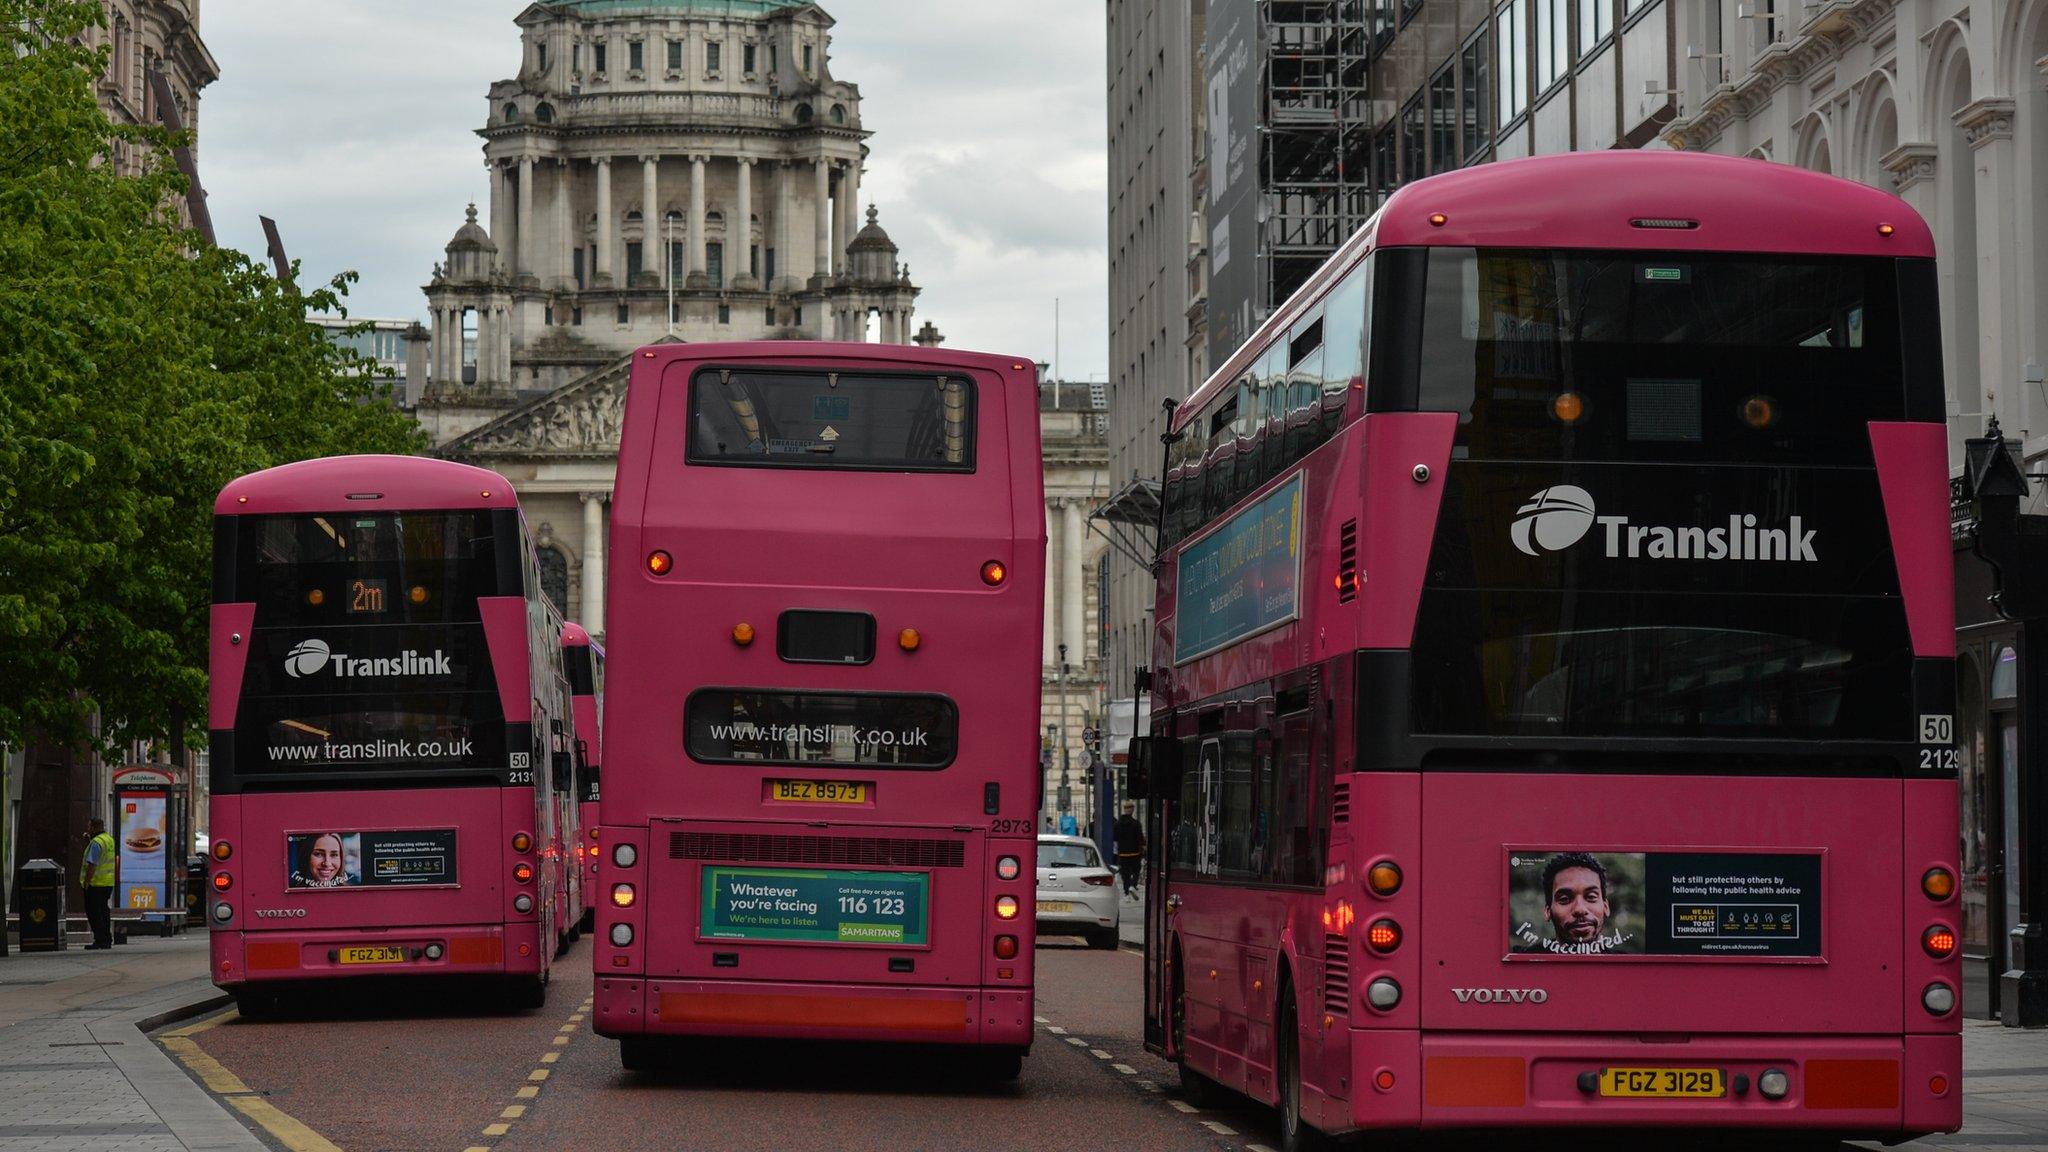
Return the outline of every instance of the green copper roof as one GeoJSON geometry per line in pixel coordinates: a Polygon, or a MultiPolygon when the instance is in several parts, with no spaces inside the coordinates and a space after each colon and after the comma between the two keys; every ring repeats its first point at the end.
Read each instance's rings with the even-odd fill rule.
{"type": "Polygon", "coordinates": [[[722,15],[764,15],[781,9],[805,6],[813,0],[555,0],[555,6],[574,9],[586,14],[599,15],[649,11],[675,11],[722,15]]]}

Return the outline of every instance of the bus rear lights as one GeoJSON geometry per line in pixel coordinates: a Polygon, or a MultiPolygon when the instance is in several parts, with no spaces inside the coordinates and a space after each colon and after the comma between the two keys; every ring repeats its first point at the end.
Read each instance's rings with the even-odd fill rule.
{"type": "Polygon", "coordinates": [[[1367,940],[1370,947],[1375,953],[1388,954],[1398,948],[1402,938],[1402,930],[1396,922],[1390,919],[1378,919],[1369,926],[1367,940]]]}
{"type": "Polygon", "coordinates": [[[213,906],[213,917],[216,922],[224,923],[232,919],[234,912],[232,905],[226,902],[220,902],[213,906]]]}
{"type": "Polygon", "coordinates": [[[1427,218],[1432,227],[1442,227],[1446,225],[1448,220],[1447,216],[1442,213],[1433,213],[1427,218]]]}
{"type": "Polygon", "coordinates": [[[1956,999],[1954,989],[1946,983],[1934,982],[1924,987],[1922,997],[1923,1007],[1932,1015],[1936,1017],[1946,1016],[1954,1009],[1956,999]]]}
{"type": "Polygon", "coordinates": [[[309,605],[317,607],[323,605],[326,597],[323,589],[317,588],[313,588],[308,591],[306,595],[306,600],[309,605]]]}
{"type": "Polygon", "coordinates": [[[1016,856],[1002,856],[997,859],[995,870],[998,879],[1008,881],[1017,879],[1021,874],[1021,862],[1016,856]]]}
{"type": "Polygon", "coordinates": [[[672,570],[673,560],[670,554],[661,550],[656,550],[648,555],[646,565],[649,572],[656,576],[664,576],[672,570]]]}
{"type": "Polygon", "coordinates": [[[231,873],[219,872],[213,875],[212,880],[213,887],[218,891],[225,892],[232,888],[234,883],[231,873]]]}
{"type": "Polygon", "coordinates": [[[994,938],[993,951],[996,958],[1002,960],[1012,960],[1018,955],[1019,945],[1017,937],[1008,935],[1001,935],[994,938]]]}
{"type": "Polygon", "coordinates": [[[613,886],[611,893],[611,901],[615,906],[623,909],[632,907],[637,896],[634,887],[628,883],[618,883],[613,886]]]}
{"type": "Polygon", "coordinates": [[[1740,411],[1741,418],[1749,426],[1760,430],[1770,427],[1775,423],[1778,413],[1773,400],[1763,396],[1753,396],[1744,401],[1740,411]]]}
{"type": "Polygon", "coordinates": [[[1882,237],[1889,238],[1895,234],[1896,229],[1891,223],[1879,223],[1876,228],[1878,234],[1882,237]]]}
{"type": "Polygon", "coordinates": [[[1939,902],[1948,900],[1955,893],[1955,877],[1948,869],[1938,866],[1928,870],[1922,877],[1921,884],[1923,892],[1929,899],[1939,902]]]}
{"type": "Polygon", "coordinates": [[[516,864],[513,869],[513,875],[516,881],[522,884],[529,883],[534,879],[534,869],[531,864],[523,861],[516,864]]]}
{"type": "Polygon", "coordinates": [[[1396,893],[1401,886],[1403,877],[1401,869],[1391,861],[1381,861],[1372,865],[1367,874],[1367,884],[1371,891],[1378,896],[1387,897],[1396,893]]]}
{"type": "Polygon", "coordinates": [[[413,605],[424,605],[430,598],[430,592],[424,585],[415,585],[408,591],[408,598],[413,605]]]}
{"type": "Polygon", "coordinates": [[[1001,561],[989,560],[982,565],[980,571],[981,578],[985,585],[992,587],[997,587],[1003,584],[1007,577],[1007,568],[1001,561]]]}
{"type": "Polygon", "coordinates": [[[1376,1010],[1383,1012],[1390,1011],[1401,1003],[1402,991],[1397,982],[1388,977],[1380,977],[1371,981],[1366,988],[1366,999],[1369,1006],[1376,1010]]]}
{"type": "Polygon", "coordinates": [[[1940,960],[1949,958],[1956,950],[1957,940],[1954,930],[1944,925],[1936,924],[1928,927],[1923,934],[1922,940],[1923,948],[1930,957],[1940,960]]]}
{"type": "Polygon", "coordinates": [[[233,851],[231,843],[223,840],[214,842],[211,847],[211,854],[217,861],[225,861],[231,858],[233,851]]]}
{"type": "Polygon", "coordinates": [[[1939,1097],[1948,1095],[1949,1083],[1947,1076],[1935,1074],[1928,1080],[1928,1089],[1931,1094],[1939,1097]]]}
{"type": "Polygon", "coordinates": [[[1391,1092],[1397,1083],[1395,1073],[1389,1068],[1381,1068],[1375,1074],[1373,1082],[1376,1089],[1382,1092],[1391,1092]]]}
{"type": "Polygon", "coordinates": [[[614,865],[621,868],[631,868],[637,863],[637,852],[634,846],[628,843],[621,843],[614,846],[612,857],[614,865]]]}
{"type": "Polygon", "coordinates": [[[997,918],[1004,920],[1013,920],[1019,915],[1019,903],[1014,896],[1002,895],[995,900],[994,911],[997,918]]]}
{"type": "Polygon", "coordinates": [[[1559,422],[1569,425],[1579,422],[1585,414],[1585,404],[1583,399],[1577,392],[1562,392],[1554,398],[1551,406],[1553,415],[1559,422]]]}
{"type": "Polygon", "coordinates": [[[1084,883],[1092,886],[1103,887],[1110,886],[1116,879],[1114,874],[1105,873],[1101,875],[1092,875],[1080,877],[1084,883]]]}
{"type": "Polygon", "coordinates": [[[445,949],[441,943],[428,943],[423,950],[424,957],[431,961],[441,960],[445,954],[445,949]]]}
{"type": "Polygon", "coordinates": [[[631,924],[618,923],[611,926],[609,936],[611,943],[616,947],[624,948],[631,945],[634,939],[634,933],[631,924]]]}
{"type": "Polygon", "coordinates": [[[1790,1085],[1789,1076],[1782,1070],[1772,1068],[1764,1071],[1756,1079],[1758,1091],[1767,1099],[1776,1100],[1782,1099],[1788,1094],[1790,1085]]]}
{"type": "Polygon", "coordinates": [[[742,622],[735,625],[731,632],[731,638],[736,645],[743,647],[749,646],[754,640],[757,632],[750,623],[742,622]]]}
{"type": "Polygon", "coordinates": [[[922,640],[921,634],[914,628],[905,628],[899,632],[898,640],[899,648],[906,653],[916,651],[921,646],[922,640]]]}
{"type": "Polygon", "coordinates": [[[530,851],[533,845],[532,837],[523,831],[514,835],[511,840],[511,845],[514,851],[524,853],[530,851]]]}
{"type": "Polygon", "coordinates": [[[523,893],[514,898],[513,904],[515,911],[524,914],[530,913],[535,905],[531,896],[523,893]]]}

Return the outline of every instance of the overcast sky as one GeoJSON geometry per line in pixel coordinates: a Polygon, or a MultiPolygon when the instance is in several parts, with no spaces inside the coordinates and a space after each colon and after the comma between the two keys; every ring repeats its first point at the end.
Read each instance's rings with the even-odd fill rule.
{"type": "MultiPolygon", "coordinates": [[[[834,77],[860,85],[871,153],[862,187],[922,289],[918,315],[937,324],[950,345],[1053,360],[1055,299],[1059,300],[1061,376],[1104,379],[1107,367],[1104,10],[1099,0],[1043,0],[1028,5],[975,0],[824,0],[836,21],[831,61],[834,77]]],[[[260,213],[277,219],[287,250],[313,280],[350,268],[362,274],[349,305],[353,315],[425,319],[422,286],[473,199],[488,227],[487,184],[479,139],[489,83],[515,74],[519,55],[514,19],[527,0],[205,0],[202,33],[223,74],[201,94],[199,160],[220,241],[261,256],[260,213]]]]}

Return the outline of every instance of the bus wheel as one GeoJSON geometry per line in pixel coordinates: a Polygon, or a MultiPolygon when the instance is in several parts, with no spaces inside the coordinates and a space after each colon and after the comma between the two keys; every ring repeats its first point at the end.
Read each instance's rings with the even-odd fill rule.
{"type": "Polygon", "coordinates": [[[635,1073],[653,1073],[668,1066],[669,1048],[663,1039],[655,1037],[620,1037],[620,1059],[624,1071],[635,1073]]]}
{"type": "Polygon", "coordinates": [[[548,981],[546,975],[526,978],[515,978],[508,993],[507,1000],[513,1010],[531,1010],[545,1007],[548,981]]]}
{"type": "Polygon", "coordinates": [[[592,931],[594,927],[595,909],[585,909],[579,922],[579,930],[585,932],[592,931]]]}
{"type": "Polygon", "coordinates": [[[1001,1048],[978,1053],[979,1071],[983,1079],[996,1082],[1016,1082],[1021,1076],[1025,1052],[1022,1048],[1001,1048]]]}
{"type": "Polygon", "coordinates": [[[234,995],[238,1015],[244,1019],[261,1021],[274,1018],[278,1013],[282,999],[278,993],[262,991],[244,991],[234,995]]]}
{"type": "Polygon", "coordinates": [[[1190,1067],[1187,1060],[1188,1050],[1186,1036],[1186,993],[1182,976],[1183,966],[1180,950],[1176,946],[1173,956],[1173,975],[1170,1008],[1170,1025],[1174,1049],[1177,1055],[1179,1080],[1182,1097],[1187,1103],[1197,1107],[1212,1106],[1220,1097],[1220,1087],[1214,1081],[1190,1067]]]}
{"type": "Polygon", "coordinates": [[[1283,985],[1276,1049],[1279,1066],[1279,1112],[1282,1152],[1313,1152],[1327,1146],[1322,1134],[1302,1120],[1301,1109],[1300,1041],[1297,1017],[1292,992],[1283,985]]]}

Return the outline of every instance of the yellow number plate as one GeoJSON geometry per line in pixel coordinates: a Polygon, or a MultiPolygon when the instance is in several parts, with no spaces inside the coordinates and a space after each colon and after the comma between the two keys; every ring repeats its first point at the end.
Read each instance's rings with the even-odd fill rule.
{"type": "Polygon", "coordinates": [[[1038,901],[1037,910],[1041,912],[1059,913],[1063,914],[1073,912],[1073,906],[1071,902],[1057,901],[1038,901]]]}
{"type": "Polygon", "coordinates": [[[405,948],[393,946],[376,946],[374,947],[347,947],[340,949],[339,962],[343,964],[380,964],[403,963],[407,961],[408,957],[405,948]]]}
{"type": "Polygon", "coordinates": [[[1716,1098],[1725,1095],[1725,1078],[1719,1068],[1605,1068],[1600,1074],[1600,1095],[1604,1097],[1647,1098],[1716,1098]]]}
{"type": "Polygon", "coordinates": [[[868,785],[863,783],[811,780],[772,780],[771,785],[771,799],[778,802],[829,803],[861,804],[866,802],[868,785]]]}

